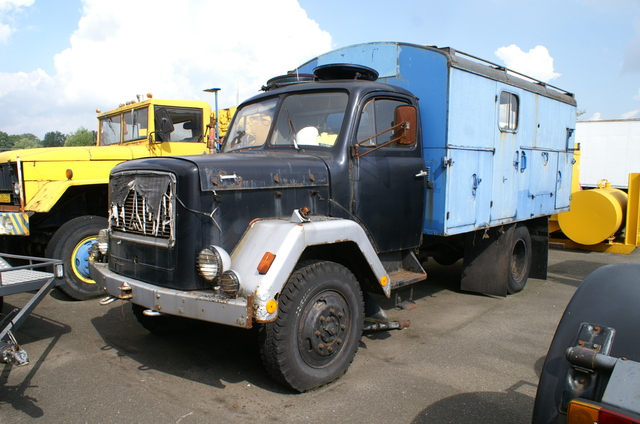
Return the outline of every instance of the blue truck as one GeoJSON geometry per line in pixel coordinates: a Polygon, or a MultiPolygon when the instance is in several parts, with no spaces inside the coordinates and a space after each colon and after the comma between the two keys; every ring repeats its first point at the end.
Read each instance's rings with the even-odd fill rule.
{"type": "Polygon", "coordinates": [[[390,297],[393,291],[426,279],[423,263],[430,257],[445,265],[462,259],[462,289],[502,296],[522,290],[528,277],[547,278],[548,216],[569,209],[576,103],[573,94],[453,49],[391,42],[356,45],[322,54],[284,75],[268,80],[262,93],[240,104],[218,153],[199,156],[134,160],[115,167],[111,173],[109,228],[101,231],[90,274],[114,299],[130,299],[136,319],[150,331],[163,332],[175,315],[245,328],[259,326],[260,354],[269,373],[279,382],[297,391],[305,391],[333,381],[345,373],[356,353],[366,316],[380,313],[368,292],[390,297]]]}

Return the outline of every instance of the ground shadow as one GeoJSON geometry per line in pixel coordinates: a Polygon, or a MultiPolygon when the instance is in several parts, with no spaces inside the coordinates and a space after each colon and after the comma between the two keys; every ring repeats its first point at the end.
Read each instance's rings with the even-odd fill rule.
{"type": "Polygon", "coordinates": [[[274,382],[264,370],[259,353],[257,328],[249,330],[194,320],[184,319],[174,325],[170,334],[155,335],[142,328],[131,311],[131,306],[126,303],[119,307],[113,307],[105,314],[92,320],[92,324],[105,343],[103,351],[115,350],[118,356],[125,356],[139,363],[138,371],[155,370],[203,384],[222,389],[226,388],[226,383],[246,382],[269,391],[286,394],[292,393],[274,382]]]}
{"type": "Polygon", "coordinates": [[[413,420],[412,424],[447,424],[451,423],[462,424],[491,424],[498,421],[502,422],[523,423],[530,422],[533,408],[534,399],[530,396],[518,392],[519,389],[525,386],[533,386],[530,382],[520,381],[503,392],[476,392],[459,394],[440,400],[421,411],[413,420]]]}
{"type": "Polygon", "coordinates": [[[590,260],[584,259],[586,260],[568,260],[553,264],[548,267],[548,273],[553,280],[566,285],[574,287],[578,287],[581,283],[590,273],[603,266],[607,265],[607,263],[590,260]]]}
{"type": "MultiPolygon", "coordinates": [[[[18,384],[12,385],[7,384],[10,375],[14,368],[12,364],[4,364],[0,376],[0,406],[7,403],[15,410],[21,411],[32,418],[38,418],[44,416],[44,412],[37,404],[39,400],[27,394],[27,390],[33,387],[31,383],[46,359],[64,334],[71,332],[71,327],[65,324],[47,318],[32,312],[20,328],[14,335],[21,346],[29,353],[28,344],[38,341],[51,339],[39,358],[29,354],[29,363],[23,367],[29,367],[29,371],[25,378],[18,384]]],[[[11,311],[15,306],[5,303],[4,311],[11,311]]]]}

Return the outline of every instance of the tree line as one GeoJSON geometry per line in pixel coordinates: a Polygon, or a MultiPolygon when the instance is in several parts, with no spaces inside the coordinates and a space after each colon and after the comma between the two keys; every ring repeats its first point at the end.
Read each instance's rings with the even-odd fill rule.
{"type": "Polygon", "coordinates": [[[47,132],[42,140],[33,134],[29,133],[14,135],[10,135],[0,130],[0,151],[46,147],[81,146],[85,146],[94,145],[96,140],[96,132],[82,127],[72,133],[68,134],[64,134],[58,131],[47,132]]]}

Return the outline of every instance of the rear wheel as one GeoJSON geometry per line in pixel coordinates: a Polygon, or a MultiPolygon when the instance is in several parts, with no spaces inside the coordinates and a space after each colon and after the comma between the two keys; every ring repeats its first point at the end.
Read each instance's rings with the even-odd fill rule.
{"type": "Polygon", "coordinates": [[[54,259],[64,260],[64,277],[65,283],[58,288],[75,300],[85,300],[102,294],[103,290],[89,277],[89,263],[90,249],[97,241],[99,229],[107,228],[108,223],[106,218],[97,216],[83,216],[68,221],[58,229],[51,239],[46,249],[45,256],[54,259]]]}
{"type": "Polygon", "coordinates": [[[364,317],[363,296],[355,276],[344,266],[331,262],[308,262],[302,264],[292,275],[285,286],[279,298],[278,318],[260,328],[260,353],[268,372],[279,382],[297,391],[302,392],[328,383],[340,377],[345,373],[356,354],[361,336],[364,317]]]}
{"type": "Polygon", "coordinates": [[[524,289],[528,278],[532,260],[531,243],[531,238],[528,230],[526,226],[520,225],[516,227],[513,237],[509,267],[508,290],[509,295],[524,289]]]}

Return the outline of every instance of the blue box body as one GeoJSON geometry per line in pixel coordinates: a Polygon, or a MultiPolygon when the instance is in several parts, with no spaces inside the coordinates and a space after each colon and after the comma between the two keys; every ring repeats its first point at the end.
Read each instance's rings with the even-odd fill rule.
{"type": "Polygon", "coordinates": [[[482,60],[458,53],[451,49],[390,42],[356,45],[329,52],[309,61],[295,71],[311,74],[317,66],[335,63],[360,64],[375,69],[379,74],[378,81],[407,89],[419,98],[422,143],[424,160],[431,173],[432,190],[427,188],[423,232],[430,235],[452,235],[550,215],[568,210],[571,188],[576,103],[572,94],[482,60]],[[504,131],[499,128],[499,98],[503,91],[517,95],[519,100],[518,128],[514,131],[504,131]]]}

